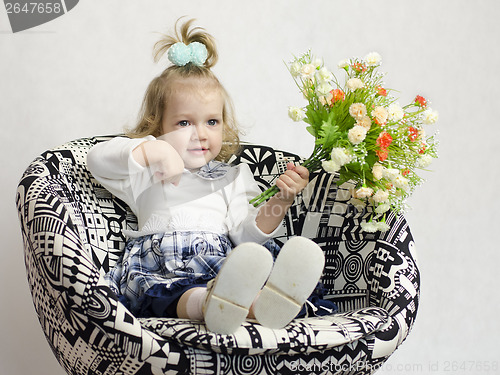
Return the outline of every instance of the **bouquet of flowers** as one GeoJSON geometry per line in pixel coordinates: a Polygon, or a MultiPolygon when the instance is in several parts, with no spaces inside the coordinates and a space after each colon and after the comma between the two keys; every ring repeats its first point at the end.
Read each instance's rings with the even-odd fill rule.
{"type": "MultiPolygon", "coordinates": [[[[378,71],[382,57],[376,52],[369,53],[363,59],[355,58],[341,61],[337,66],[346,73],[344,85],[340,84],[335,75],[324,66],[323,62],[309,52],[291,61],[288,69],[308,104],[304,107],[289,107],[289,116],[295,121],[303,121],[308,124],[306,129],[315,139],[315,147],[310,157],[302,164],[312,172],[322,167],[327,172],[339,174],[337,185],[352,181],[356,187],[351,192],[352,197],[349,202],[359,211],[370,205],[373,212],[369,221],[361,224],[366,232],[384,231],[388,229],[385,219],[386,212],[392,210],[397,213],[405,212],[407,206],[405,201],[423,180],[417,173],[417,169],[425,169],[437,155],[437,142],[435,135],[427,136],[426,126],[437,121],[438,113],[430,108],[427,100],[418,94],[412,103],[403,106],[399,105],[396,98],[391,95],[391,90],[384,87],[383,78],[384,74],[378,71]]],[[[254,206],[258,206],[280,190],[274,185],[251,201],[254,206]]]]}

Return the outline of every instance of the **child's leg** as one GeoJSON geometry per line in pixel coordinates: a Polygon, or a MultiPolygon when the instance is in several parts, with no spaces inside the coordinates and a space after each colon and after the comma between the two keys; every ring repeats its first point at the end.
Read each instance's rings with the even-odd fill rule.
{"type": "Polygon", "coordinates": [[[207,295],[207,289],[204,287],[196,287],[188,290],[180,297],[176,307],[177,316],[180,318],[196,320],[203,320],[203,305],[206,299],[207,295]]]}
{"type": "MultiPolygon", "coordinates": [[[[203,311],[203,305],[206,300],[207,296],[207,288],[203,287],[197,287],[187,290],[179,299],[176,309],[176,313],[178,318],[197,320],[204,320],[203,311]]],[[[247,317],[249,319],[255,319],[255,316],[253,312],[253,303],[249,309],[247,317]]],[[[256,299],[259,297],[257,295],[256,299]]]]}
{"type": "Polygon", "coordinates": [[[276,260],[270,276],[260,294],[253,305],[253,312],[261,325],[271,328],[282,328],[292,320],[300,311],[302,306],[316,286],[322,274],[325,261],[322,249],[313,241],[303,237],[294,237],[285,243],[276,260]]]}

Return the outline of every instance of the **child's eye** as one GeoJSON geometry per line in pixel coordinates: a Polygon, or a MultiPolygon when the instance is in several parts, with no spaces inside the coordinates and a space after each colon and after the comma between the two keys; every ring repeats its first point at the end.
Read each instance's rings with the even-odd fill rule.
{"type": "Polygon", "coordinates": [[[220,121],[216,119],[212,119],[208,121],[208,125],[213,126],[217,125],[219,122],[220,121]]]}
{"type": "Polygon", "coordinates": [[[190,126],[189,125],[190,123],[188,122],[190,121],[184,120],[181,121],[177,124],[182,127],[190,126]]]}

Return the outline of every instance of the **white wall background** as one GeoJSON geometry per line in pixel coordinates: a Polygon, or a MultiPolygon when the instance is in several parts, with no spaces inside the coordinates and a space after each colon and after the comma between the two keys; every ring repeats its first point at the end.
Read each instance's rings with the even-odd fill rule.
{"type": "Polygon", "coordinates": [[[283,62],[311,48],[333,69],[341,59],[377,51],[383,56],[383,70],[388,72],[386,86],[401,90],[401,103],[412,99],[417,93],[429,98],[440,113],[440,159],[432,165],[435,172],[426,174],[427,181],[410,202],[414,208],[407,216],[417,241],[422,278],[421,306],[413,332],[383,369],[383,373],[452,373],[453,366],[466,364],[455,373],[500,373],[485,368],[500,360],[498,347],[500,298],[497,283],[500,258],[497,223],[499,171],[497,160],[500,133],[498,115],[500,4],[497,0],[350,0],[255,0],[251,1],[215,0],[169,1],[94,0],[81,2],[66,15],[28,31],[12,34],[4,8],[0,5],[0,122],[2,183],[0,198],[2,253],[0,276],[0,374],[5,375],[63,375],[43,336],[34,312],[25,276],[22,243],[14,200],[17,183],[28,163],[46,149],[79,137],[120,132],[124,125],[133,125],[146,84],[164,67],[152,63],[151,50],[159,32],[168,31],[179,16],[187,15],[198,18],[198,24],[209,30],[218,40],[221,61],[214,69],[233,97],[239,119],[246,129],[245,139],[308,155],[313,141],[302,126],[287,119],[287,105],[303,105],[283,62]]]}

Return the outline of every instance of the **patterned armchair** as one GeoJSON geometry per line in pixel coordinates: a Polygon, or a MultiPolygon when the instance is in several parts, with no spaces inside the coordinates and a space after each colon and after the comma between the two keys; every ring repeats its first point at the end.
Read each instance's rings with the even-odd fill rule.
{"type": "MultiPolygon", "coordinates": [[[[207,332],[203,324],[187,320],[166,318],[137,319],[119,302],[102,277],[117,260],[126,242],[120,230],[136,228],[136,219],[127,206],[108,192],[94,180],[86,167],[86,154],[93,145],[111,137],[93,137],[73,141],[49,151],[36,158],[26,170],[19,184],[16,199],[24,242],[27,273],[36,312],[45,335],[62,367],[70,374],[318,374],[370,374],[382,365],[408,335],[416,315],[419,298],[419,273],[415,259],[415,249],[412,236],[404,218],[390,214],[387,221],[392,229],[382,234],[362,233],[359,223],[369,212],[359,212],[346,202],[350,199],[349,185],[336,186],[335,176],[320,172],[311,174],[310,184],[297,199],[289,214],[284,220],[276,241],[281,244],[290,236],[301,235],[311,238],[323,248],[326,258],[323,282],[326,288],[326,297],[336,302],[341,311],[331,316],[297,319],[281,330],[272,330],[248,321],[232,335],[221,335],[207,332]]],[[[248,163],[263,188],[269,186],[290,161],[301,162],[296,155],[261,146],[247,144],[233,163],[248,163]]]]}

